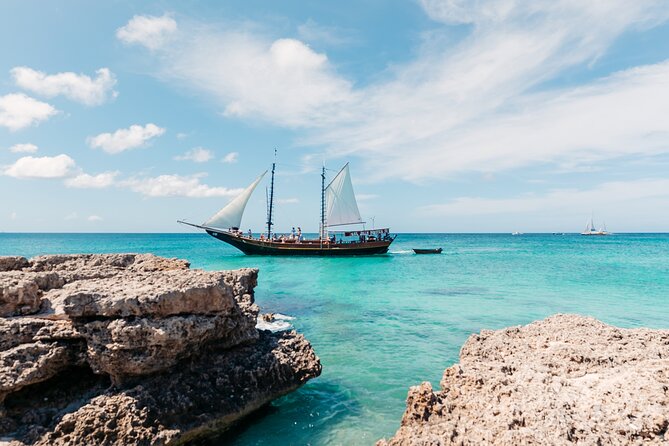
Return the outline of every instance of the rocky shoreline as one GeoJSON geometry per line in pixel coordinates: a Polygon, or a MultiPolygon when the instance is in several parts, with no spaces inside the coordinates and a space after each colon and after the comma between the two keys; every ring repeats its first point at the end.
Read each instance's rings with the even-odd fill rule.
{"type": "Polygon", "coordinates": [[[473,445],[484,444],[507,445],[532,444],[540,445],[577,444],[597,445],[666,444],[669,440],[669,330],[622,329],[607,325],[592,318],[573,315],[557,315],[525,326],[492,331],[485,330],[469,338],[460,351],[460,363],[446,369],[437,392],[426,382],[410,389],[400,428],[392,439],[378,441],[377,446],[416,445],[473,445]]]}
{"type": "Polygon", "coordinates": [[[321,363],[306,339],[293,331],[276,333],[256,329],[259,310],[252,298],[258,271],[253,269],[210,272],[190,269],[186,261],[139,254],[41,256],[33,259],[0,256],[0,438],[13,444],[42,445],[102,444],[109,445],[174,445],[222,431],[247,414],[298,387],[321,373],[321,363]]]}

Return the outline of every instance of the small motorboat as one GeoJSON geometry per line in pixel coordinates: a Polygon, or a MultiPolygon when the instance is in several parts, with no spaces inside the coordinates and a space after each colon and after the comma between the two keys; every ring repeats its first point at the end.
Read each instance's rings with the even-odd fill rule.
{"type": "Polygon", "coordinates": [[[420,249],[414,248],[413,251],[417,254],[438,254],[442,253],[442,248],[421,249],[420,249]]]}

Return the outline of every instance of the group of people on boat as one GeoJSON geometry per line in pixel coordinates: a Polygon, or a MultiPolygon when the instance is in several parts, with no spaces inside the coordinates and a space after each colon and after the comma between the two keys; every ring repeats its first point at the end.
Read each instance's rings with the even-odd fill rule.
{"type": "MultiPolygon", "coordinates": [[[[343,232],[338,240],[336,233],[323,238],[323,242],[328,244],[345,243],[344,236],[358,236],[358,243],[362,243],[378,241],[387,241],[392,239],[387,229],[372,231],[363,231],[343,232]]],[[[286,234],[279,234],[273,233],[269,238],[264,232],[259,235],[258,240],[282,243],[302,243],[304,239],[302,232],[301,227],[292,227],[290,233],[286,234]]],[[[238,237],[243,237],[254,240],[253,231],[249,228],[246,234],[238,228],[230,228],[229,232],[238,237]]]]}
{"type": "MultiPolygon", "coordinates": [[[[303,236],[302,232],[301,227],[297,227],[297,231],[293,226],[290,234],[279,234],[273,233],[269,238],[263,233],[260,234],[259,239],[261,241],[269,241],[285,243],[299,243],[303,241],[303,236]]],[[[229,232],[238,237],[243,237],[244,233],[238,228],[230,228],[229,232]]],[[[247,238],[253,239],[253,233],[251,229],[248,229],[247,238]]]]}

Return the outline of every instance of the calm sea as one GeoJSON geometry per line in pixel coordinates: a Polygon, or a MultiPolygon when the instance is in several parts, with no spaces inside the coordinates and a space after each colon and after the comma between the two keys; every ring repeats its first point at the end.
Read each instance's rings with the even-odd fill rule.
{"type": "Polygon", "coordinates": [[[260,445],[372,444],[378,439],[395,433],[404,410],[408,387],[427,380],[437,386],[444,368],[458,361],[459,348],[471,333],[530,322],[558,312],[586,314],[622,327],[669,327],[669,234],[619,234],[606,237],[584,237],[576,235],[531,234],[516,236],[501,234],[400,234],[388,255],[360,258],[287,258],[249,257],[204,234],[0,234],[0,255],[34,255],[56,253],[148,252],[163,256],[187,258],[195,268],[216,269],[255,267],[261,268],[256,298],[263,311],[294,316],[293,326],[308,337],[323,362],[323,375],[211,444],[260,445]],[[444,254],[418,256],[410,252],[412,247],[444,247],[444,254]]]}

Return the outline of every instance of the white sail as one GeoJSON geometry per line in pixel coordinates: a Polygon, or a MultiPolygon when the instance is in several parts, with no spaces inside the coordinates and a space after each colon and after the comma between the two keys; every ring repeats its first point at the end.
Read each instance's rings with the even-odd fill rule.
{"type": "Polygon", "coordinates": [[[266,170],[250,185],[239,195],[229,202],[229,203],[203,224],[204,226],[222,229],[236,228],[240,228],[242,217],[248,201],[254,190],[267,172],[266,170]]]}
{"type": "Polygon", "coordinates": [[[326,199],[327,217],[326,226],[332,226],[361,223],[362,221],[357,204],[350,176],[348,162],[327,187],[325,191],[326,199]]]}
{"type": "Polygon", "coordinates": [[[594,219],[593,221],[592,217],[587,224],[586,227],[585,232],[590,232],[595,231],[594,219]]]}

